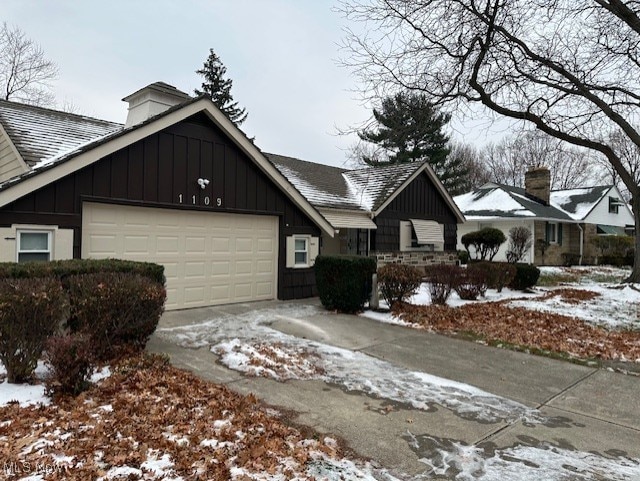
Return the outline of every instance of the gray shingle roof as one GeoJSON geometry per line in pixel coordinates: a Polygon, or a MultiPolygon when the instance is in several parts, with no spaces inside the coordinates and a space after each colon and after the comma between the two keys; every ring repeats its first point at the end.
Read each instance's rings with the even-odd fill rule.
{"type": "Polygon", "coordinates": [[[611,185],[598,186],[582,188],[552,191],[550,195],[550,200],[551,204],[566,212],[569,216],[576,220],[583,220],[602,199],[613,186],[611,185]]]}
{"type": "Polygon", "coordinates": [[[9,101],[0,100],[0,120],[19,153],[28,165],[33,166],[77,148],[82,145],[121,130],[124,125],[111,122],[9,101]]]}
{"type": "Polygon", "coordinates": [[[568,220],[573,220],[566,212],[552,205],[546,205],[533,198],[522,188],[496,184],[488,184],[472,192],[454,197],[454,200],[467,218],[475,217],[496,218],[528,218],[535,217],[547,219],[568,220]]]}
{"type": "Polygon", "coordinates": [[[315,207],[358,210],[367,212],[376,210],[421,167],[425,164],[418,162],[381,167],[373,167],[351,170],[314,163],[280,155],[264,154],[278,169],[315,207]]]}

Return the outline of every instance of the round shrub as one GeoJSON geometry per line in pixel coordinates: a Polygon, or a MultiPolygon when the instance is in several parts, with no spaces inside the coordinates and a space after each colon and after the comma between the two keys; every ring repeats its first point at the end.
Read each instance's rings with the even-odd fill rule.
{"type": "Polygon", "coordinates": [[[116,348],[126,344],[142,349],[155,329],[163,312],[166,293],[163,285],[139,274],[105,272],[72,276],[68,278],[70,306],[70,326],[72,330],[86,334],[91,338],[97,357],[101,359],[107,359],[116,355],[116,348]]]}
{"type": "Polygon", "coordinates": [[[399,264],[388,264],[378,269],[378,283],[381,294],[383,298],[390,307],[397,302],[401,302],[405,301],[414,294],[422,283],[422,273],[417,269],[409,265],[399,264]]]}
{"type": "Polygon", "coordinates": [[[509,287],[516,290],[526,290],[536,285],[540,275],[540,270],[535,266],[531,264],[522,264],[515,264],[516,270],[516,274],[512,282],[510,283],[509,287]]]}
{"type": "Polygon", "coordinates": [[[0,279],[0,359],[6,368],[8,382],[13,383],[25,382],[31,377],[41,356],[46,340],[58,330],[68,314],[68,300],[59,280],[52,277],[44,278],[10,279],[0,279]]]}
{"type": "Polygon", "coordinates": [[[503,287],[510,285],[516,274],[516,268],[513,264],[501,262],[491,262],[482,261],[478,262],[472,263],[466,268],[470,272],[480,272],[485,276],[487,287],[502,292],[503,287]]]}
{"type": "Polygon", "coordinates": [[[480,295],[484,296],[487,289],[487,279],[486,272],[482,270],[465,269],[460,269],[457,281],[453,287],[461,299],[466,300],[476,300],[480,295]]]}
{"type": "Polygon", "coordinates": [[[326,309],[350,313],[362,310],[371,293],[372,283],[372,276],[376,271],[376,260],[370,257],[348,256],[317,256],[315,263],[315,269],[316,283],[320,300],[326,309]]]}
{"type": "Polygon", "coordinates": [[[471,253],[468,247],[473,246],[476,260],[492,260],[498,252],[500,245],[506,241],[506,238],[503,232],[499,229],[487,227],[477,231],[469,232],[461,237],[461,240],[467,252],[471,253]]]}

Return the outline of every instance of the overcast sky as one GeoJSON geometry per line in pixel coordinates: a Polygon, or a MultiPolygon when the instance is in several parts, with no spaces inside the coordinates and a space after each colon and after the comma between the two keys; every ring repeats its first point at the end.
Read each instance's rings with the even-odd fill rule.
{"type": "MultiPolygon", "coordinates": [[[[213,47],[227,68],[227,76],[233,80],[232,95],[250,114],[242,127],[263,151],[288,155],[325,164],[342,165],[346,159],[346,151],[355,138],[337,135],[337,129],[356,125],[366,120],[371,113],[359,100],[356,80],[347,69],[338,65],[340,43],[345,20],[333,10],[334,0],[111,0],[106,1],[76,0],[37,1],[33,0],[2,0],[0,19],[23,30],[27,36],[41,45],[47,57],[58,65],[60,75],[52,84],[58,104],[72,103],[79,113],[122,123],[126,117],[126,104],[120,99],[142,87],[156,81],[164,81],[190,94],[200,85],[200,77],[195,74],[213,47]]],[[[475,133],[468,141],[486,142],[486,136],[475,133]]]]}

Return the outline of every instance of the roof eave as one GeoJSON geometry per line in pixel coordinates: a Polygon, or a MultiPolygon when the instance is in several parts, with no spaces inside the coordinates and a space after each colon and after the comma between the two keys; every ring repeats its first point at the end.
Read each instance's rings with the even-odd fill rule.
{"type": "Polygon", "coordinates": [[[258,149],[237,126],[218,110],[209,98],[202,96],[173,109],[166,113],[160,114],[155,118],[120,132],[112,138],[100,143],[94,147],[71,155],[43,168],[38,172],[0,190],[0,208],[30,193],[80,169],[92,164],[122,148],[132,144],[198,113],[203,112],[219,127],[228,134],[232,141],[246,154],[255,161],[259,168],[281,187],[284,193],[324,231],[333,238],[335,233],[333,228],[326,220],[293,186],[258,149]]]}

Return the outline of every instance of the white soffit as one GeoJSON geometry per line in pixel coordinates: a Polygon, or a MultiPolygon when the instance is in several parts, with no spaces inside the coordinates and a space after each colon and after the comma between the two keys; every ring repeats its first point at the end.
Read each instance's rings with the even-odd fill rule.
{"type": "Polygon", "coordinates": [[[319,209],[320,212],[331,225],[335,228],[343,228],[366,229],[372,230],[377,229],[376,225],[371,219],[367,213],[363,212],[340,211],[319,209]]]}
{"type": "Polygon", "coordinates": [[[436,222],[431,220],[410,219],[416,234],[419,244],[429,244],[444,243],[444,239],[442,226],[436,222]]]}

